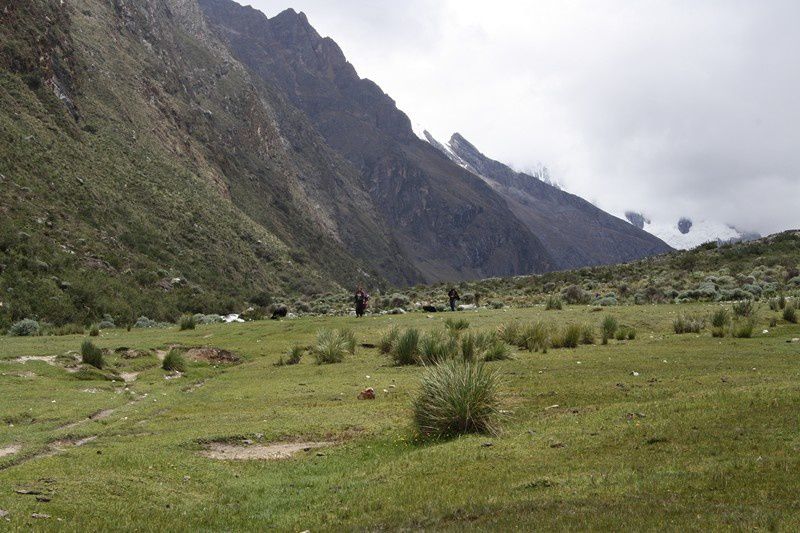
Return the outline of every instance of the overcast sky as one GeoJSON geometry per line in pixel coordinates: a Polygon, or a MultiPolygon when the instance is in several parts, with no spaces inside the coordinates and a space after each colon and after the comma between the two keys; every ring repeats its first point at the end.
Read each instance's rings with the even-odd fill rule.
{"type": "Polygon", "coordinates": [[[486,154],[521,170],[544,163],[565,187],[617,215],[628,209],[638,210],[664,223],[684,215],[734,224],[741,229],[768,233],[800,225],[800,1],[675,0],[671,1],[462,0],[248,0],[271,17],[289,6],[304,12],[320,34],[335,39],[361,75],[378,83],[414,121],[445,142],[454,131],[460,132],[486,154]]]}

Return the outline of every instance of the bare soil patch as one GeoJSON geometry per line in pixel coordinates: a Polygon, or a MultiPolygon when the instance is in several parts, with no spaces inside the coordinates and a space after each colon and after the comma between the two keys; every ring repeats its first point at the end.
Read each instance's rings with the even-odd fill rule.
{"type": "Polygon", "coordinates": [[[298,453],[333,445],[335,442],[325,441],[311,441],[307,442],[275,443],[266,445],[250,444],[237,444],[220,442],[209,444],[201,454],[205,457],[218,460],[283,460],[288,459],[298,453]]]}
{"type": "Polygon", "coordinates": [[[13,455],[19,452],[21,448],[21,446],[15,444],[0,447],[0,458],[1,458],[13,455]]]}

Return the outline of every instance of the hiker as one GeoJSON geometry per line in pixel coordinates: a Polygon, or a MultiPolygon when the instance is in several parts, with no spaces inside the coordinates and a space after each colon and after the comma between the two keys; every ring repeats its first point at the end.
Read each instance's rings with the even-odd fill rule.
{"type": "Polygon", "coordinates": [[[357,317],[363,317],[366,308],[369,300],[369,295],[365,291],[362,286],[359,285],[355,293],[355,308],[357,317]]]}
{"type": "Polygon", "coordinates": [[[460,296],[454,287],[449,290],[448,295],[451,311],[456,311],[456,302],[460,300],[460,296]]]}

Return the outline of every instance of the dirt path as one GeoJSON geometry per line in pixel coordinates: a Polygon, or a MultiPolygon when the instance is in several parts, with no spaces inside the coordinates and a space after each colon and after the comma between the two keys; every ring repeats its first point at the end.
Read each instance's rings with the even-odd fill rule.
{"type": "Polygon", "coordinates": [[[199,454],[212,459],[223,460],[278,460],[289,459],[298,452],[311,450],[333,445],[334,442],[316,442],[278,443],[267,445],[246,445],[226,443],[211,443],[207,449],[199,454]]]}

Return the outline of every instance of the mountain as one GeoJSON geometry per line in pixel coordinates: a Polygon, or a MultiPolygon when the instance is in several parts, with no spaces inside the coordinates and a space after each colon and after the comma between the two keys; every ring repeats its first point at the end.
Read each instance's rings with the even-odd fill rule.
{"type": "Polygon", "coordinates": [[[605,212],[578,196],[568,193],[540,178],[515,171],[506,165],[485,156],[477,148],[458,133],[454,134],[447,144],[440,143],[426,131],[424,135],[430,144],[435,147],[461,167],[479,176],[496,192],[506,200],[510,209],[526,226],[529,230],[540,238],[560,269],[625,262],[653,255],[669,252],[671,248],[658,238],[624,221],[605,212]]]}
{"type": "Polygon", "coordinates": [[[159,320],[174,320],[179,313],[237,311],[246,302],[263,305],[272,300],[309,299],[366,282],[374,290],[421,283],[545,272],[568,266],[625,260],[666,249],[634,229],[618,232],[602,213],[576,197],[547,189],[540,199],[537,184],[516,189],[479,166],[465,167],[413,133],[409,119],[374,82],[361,78],[333,40],[319,36],[303,14],[290,9],[272,18],[229,0],[83,0],[79,3],[32,0],[1,3],[0,29],[0,328],[27,316],[59,324],[72,321],[89,322],[108,314],[121,323],[132,323],[142,313],[159,320]],[[560,200],[580,206],[556,210],[560,200]]]}
{"type": "Polygon", "coordinates": [[[702,219],[696,220],[686,217],[681,217],[677,222],[667,223],[651,220],[640,213],[629,211],[624,214],[631,224],[656,236],[676,249],[690,249],[709,242],[714,242],[722,244],[756,240],[762,238],[758,233],[741,231],[730,225],[711,220],[702,219]]]}
{"type": "Polygon", "coordinates": [[[425,281],[471,278],[545,271],[557,267],[539,239],[508,211],[506,203],[477,177],[452,163],[413,133],[410,120],[376,84],[359,76],[333,40],[321,37],[309,23],[305,15],[289,9],[271,19],[254,9],[240,6],[230,0],[198,0],[210,26],[218,37],[227,43],[234,56],[266,85],[278,88],[296,108],[306,114],[331,148],[347,160],[360,174],[363,186],[400,244],[402,252],[423,275],[425,281]]]}

